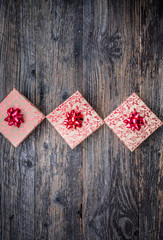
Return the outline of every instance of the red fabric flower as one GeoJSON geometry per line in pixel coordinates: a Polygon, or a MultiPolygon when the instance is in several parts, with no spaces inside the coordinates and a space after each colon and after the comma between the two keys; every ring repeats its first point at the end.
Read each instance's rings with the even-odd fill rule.
{"type": "Polygon", "coordinates": [[[23,116],[23,114],[21,114],[21,109],[17,108],[15,109],[11,107],[11,109],[10,107],[7,111],[8,116],[3,120],[7,121],[9,126],[12,126],[13,125],[17,127],[18,128],[20,127],[21,123],[25,122],[24,121],[23,116]]]}
{"type": "Polygon", "coordinates": [[[142,118],[136,110],[133,111],[135,112],[131,112],[129,116],[129,118],[128,118],[123,121],[126,125],[127,128],[131,128],[132,131],[136,130],[135,129],[139,131],[141,128],[141,126],[145,124],[145,121],[143,116],[142,118]]]}
{"type": "Polygon", "coordinates": [[[83,115],[82,116],[81,112],[77,112],[74,110],[70,110],[72,111],[68,113],[67,111],[66,116],[66,118],[63,123],[64,123],[69,130],[71,128],[76,129],[76,127],[82,128],[80,127],[82,127],[83,115]]]}

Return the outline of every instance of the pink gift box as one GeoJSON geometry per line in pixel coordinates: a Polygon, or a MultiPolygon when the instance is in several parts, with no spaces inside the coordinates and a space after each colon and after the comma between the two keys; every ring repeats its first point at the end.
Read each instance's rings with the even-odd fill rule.
{"type": "Polygon", "coordinates": [[[133,93],[126,101],[112,112],[109,116],[105,118],[105,122],[115,133],[128,148],[132,151],[133,151],[147,138],[158,128],[162,125],[162,124],[161,120],[157,117],[135,93],[133,93]],[[123,121],[128,118],[130,113],[135,111],[133,110],[136,110],[139,115],[145,119],[145,124],[141,126],[141,128],[138,132],[136,129],[132,132],[131,128],[127,128],[125,123],[123,121]]]}
{"type": "Polygon", "coordinates": [[[59,133],[69,145],[72,149],[74,148],[90,135],[101,126],[102,126],[104,122],[98,115],[85,99],[80,93],[79,91],[76,91],[73,95],[64,102],[51,113],[47,116],[47,118],[59,133]],[[65,125],[64,126],[64,121],[66,118],[66,113],[68,113],[72,111],[70,110],[74,110],[82,113],[83,117],[82,127],[80,128],[72,129],[74,128],[67,129],[65,125]]]}
{"type": "Polygon", "coordinates": [[[45,117],[35,106],[18,91],[14,88],[9,94],[0,104],[0,132],[16,147],[37,127],[43,120],[45,117]],[[12,107],[15,108],[20,108],[23,115],[24,123],[21,124],[19,129],[15,125],[9,126],[7,122],[3,120],[7,117],[7,110],[12,107]]]}

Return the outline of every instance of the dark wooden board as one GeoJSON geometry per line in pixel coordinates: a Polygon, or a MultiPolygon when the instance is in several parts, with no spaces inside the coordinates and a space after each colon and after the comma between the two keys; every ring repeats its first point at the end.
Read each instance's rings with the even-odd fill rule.
{"type": "MultiPolygon", "coordinates": [[[[163,240],[163,167],[162,132],[161,128],[154,133],[132,153],[128,150],[112,131],[105,125],[98,130],[72,151],[46,119],[16,150],[1,134],[0,165],[0,239],[27,240],[37,239],[54,240],[103,240],[163,240]]],[[[104,0],[100,1],[94,0],[46,0],[34,1],[24,0],[20,1],[0,0],[0,102],[14,87],[19,90],[46,115],[48,114],[78,89],[103,119],[131,94],[135,91],[158,117],[162,118],[161,112],[162,108],[162,45],[163,9],[161,0],[147,0],[139,1],[123,0],[104,0]]]]}

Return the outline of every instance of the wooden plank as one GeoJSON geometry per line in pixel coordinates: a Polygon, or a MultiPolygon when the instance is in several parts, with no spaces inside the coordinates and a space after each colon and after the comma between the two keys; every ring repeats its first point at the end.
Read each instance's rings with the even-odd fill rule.
{"type": "MultiPolygon", "coordinates": [[[[1,162],[0,173],[1,179],[1,225],[0,238],[4,240],[7,239],[33,239],[34,235],[34,176],[35,154],[34,139],[35,141],[35,135],[33,132],[16,150],[4,137],[0,136],[1,148],[0,154],[1,162]]],[[[32,73],[32,67],[35,63],[35,53],[32,20],[34,13],[34,8],[30,8],[26,1],[17,2],[15,1],[1,1],[1,40],[1,61],[0,76],[1,80],[0,85],[1,89],[0,94],[0,101],[3,100],[6,96],[14,87],[21,91],[31,101],[35,104],[35,78],[32,73]],[[28,40],[30,37],[31,41],[28,40]]]]}
{"type": "MultiPolygon", "coordinates": [[[[82,145],[72,150],[70,148],[48,121],[44,121],[41,135],[38,131],[36,146],[37,158],[35,176],[35,239],[70,239],[72,240],[81,239],[81,224],[79,212],[82,198],[82,145]]],[[[82,14],[83,10],[82,5],[82,1],[38,1],[36,5],[36,26],[35,30],[36,34],[36,89],[37,103],[47,116],[48,114],[74,93],[77,89],[82,92],[82,14]]]]}
{"type": "MultiPolygon", "coordinates": [[[[163,220],[163,162],[162,136],[162,132],[160,128],[156,132],[151,135],[149,139],[144,142],[139,153],[139,171],[140,179],[139,177],[140,204],[139,219],[140,239],[144,240],[151,239],[163,239],[163,232],[162,228],[163,220]]],[[[163,76],[162,53],[163,52],[162,45],[162,32],[163,26],[162,9],[162,1],[146,1],[141,1],[141,20],[140,24],[141,28],[141,57],[140,55],[141,63],[141,97],[157,116],[161,118],[162,108],[163,93],[161,85],[163,76]]]]}
{"type": "MultiPolygon", "coordinates": [[[[45,114],[49,113],[78,89],[103,119],[131,94],[135,91],[159,118],[161,115],[161,106],[162,94],[161,90],[162,68],[162,28],[163,24],[161,0],[125,1],[114,1],[110,0],[98,1],[91,0],[81,1],[52,0],[46,1],[9,1],[1,0],[0,5],[0,101],[15,87],[19,90],[45,114]]],[[[54,239],[58,240],[99,239],[117,240],[122,239],[146,240],[163,238],[162,225],[163,221],[162,166],[163,153],[161,147],[161,133],[160,128],[134,152],[130,152],[106,125],[101,128],[72,151],[48,122],[44,121],[16,150],[0,135],[1,148],[0,153],[0,239],[54,239]]]]}
{"type": "MultiPolygon", "coordinates": [[[[130,95],[134,92],[139,93],[139,77],[140,73],[139,58],[139,49],[140,45],[139,40],[140,27],[139,8],[139,3],[135,1],[85,1],[84,9],[83,24],[84,37],[83,39],[84,79],[83,83],[88,100],[99,114],[104,118],[130,95]]],[[[138,190],[138,163],[137,152],[131,153],[106,125],[90,137],[85,142],[85,147],[82,152],[83,158],[83,187],[84,191],[83,198],[83,231],[84,239],[116,239],[139,239],[139,227],[138,204],[139,197],[138,190]]]]}

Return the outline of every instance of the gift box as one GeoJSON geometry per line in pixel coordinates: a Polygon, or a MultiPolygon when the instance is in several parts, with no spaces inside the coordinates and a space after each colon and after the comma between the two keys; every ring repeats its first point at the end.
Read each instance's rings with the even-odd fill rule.
{"type": "Polygon", "coordinates": [[[104,122],[98,115],[85,99],[80,93],[79,91],[76,91],[73,95],[64,102],[51,113],[47,116],[47,118],[54,127],[69,145],[72,149],[74,148],[101,126],[104,122]]]}
{"type": "Polygon", "coordinates": [[[0,131],[3,135],[5,137],[16,147],[38,126],[41,123],[45,117],[33,104],[18,91],[14,88],[9,94],[0,104],[0,131]],[[6,121],[9,119],[11,121],[6,121]]]}
{"type": "Polygon", "coordinates": [[[146,105],[137,95],[136,93],[133,93],[125,102],[112,112],[109,116],[105,118],[105,122],[115,133],[128,148],[132,151],[133,151],[147,138],[158,128],[162,125],[161,121],[146,105]]]}

